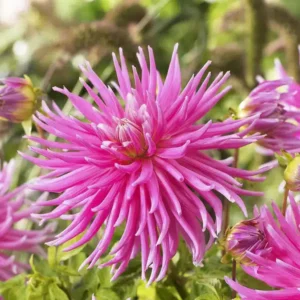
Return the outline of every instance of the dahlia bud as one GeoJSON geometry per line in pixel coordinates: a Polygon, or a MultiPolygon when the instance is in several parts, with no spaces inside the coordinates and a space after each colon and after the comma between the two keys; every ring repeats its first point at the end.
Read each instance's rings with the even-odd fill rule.
{"type": "Polygon", "coordinates": [[[20,123],[29,119],[39,106],[40,102],[41,91],[34,87],[29,77],[25,76],[22,78],[12,77],[1,80],[2,85],[0,89],[0,118],[12,122],[16,123],[20,123]]]}
{"type": "Polygon", "coordinates": [[[296,156],[289,162],[284,172],[284,180],[286,181],[286,185],[289,190],[294,191],[299,191],[300,189],[300,156],[296,156]]]}
{"type": "Polygon", "coordinates": [[[247,256],[247,251],[258,254],[262,252],[266,249],[267,243],[264,232],[263,227],[261,226],[259,217],[253,219],[240,222],[233,226],[226,234],[225,240],[224,247],[227,253],[231,254],[234,259],[239,262],[243,264],[250,265],[251,261],[247,256]]]}

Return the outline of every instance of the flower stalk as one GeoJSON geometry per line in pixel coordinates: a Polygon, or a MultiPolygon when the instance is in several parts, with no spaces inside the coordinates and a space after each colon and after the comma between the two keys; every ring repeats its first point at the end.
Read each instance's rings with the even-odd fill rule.
{"type": "Polygon", "coordinates": [[[288,202],[289,188],[286,186],[284,190],[284,195],[283,199],[282,212],[283,216],[285,216],[288,202]]]}
{"type": "Polygon", "coordinates": [[[263,56],[263,50],[267,40],[267,32],[268,34],[267,25],[267,18],[266,9],[265,5],[264,0],[245,0],[246,18],[246,24],[248,28],[248,38],[246,50],[247,51],[246,70],[246,80],[249,87],[254,87],[256,84],[256,76],[261,73],[261,63],[263,56]]]}
{"type": "MultiPolygon", "coordinates": [[[[224,212],[223,235],[224,237],[230,223],[230,203],[229,201],[225,201],[224,206],[224,212]]],[[[238,167],[239,153],[239,149],[235,149],[234,152],[234,156],[233,167],[236,168],[238,167]]],[[[236,266],[236,261],[233,257],[232,262],[232,280],[235,281],[236,279],[236,270],[237,264],[236,266]]],[[[236,291],[232,289],[232,298],[235,298],[236,296],[236,291]]],[[[226,255],[226,249],[223,249],[222,252],[222,256],[226,255]]]]}
{"type": "MultiPolygon", "coordinates": [[[[225,201],[223,208],[223,236],[225,236],[226,230],[227,230],[230,223],[230,203],[229,201],[225,201]]],[[[239,153],[239,149],[235,149],[234,152],[234,154],[233,167],[236,168],[238,167],[239,153]]],[[[225,254],[224,252],[223,254],[225,254]]]]}

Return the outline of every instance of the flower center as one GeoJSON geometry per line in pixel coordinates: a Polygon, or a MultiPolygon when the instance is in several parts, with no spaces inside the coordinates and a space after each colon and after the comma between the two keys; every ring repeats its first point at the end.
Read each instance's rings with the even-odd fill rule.
{"type": "Polygon", "coordinates": [[[146,150],[146,145],[144,136],[140,126],[126,118],[122,118],[124,119],[118,119],[117,121],[116,132],[116,137],[120,143],[121,143],[124,148],[127,155],[131,157],[134,157],[139,156],[144,154],[146,150]]]}

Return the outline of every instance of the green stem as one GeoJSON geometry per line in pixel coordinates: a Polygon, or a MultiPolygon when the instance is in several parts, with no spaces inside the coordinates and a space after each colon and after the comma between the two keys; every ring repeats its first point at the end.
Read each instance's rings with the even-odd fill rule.
{"type": "Polygon", "coordinates": [[[178,271],[175,265],[171,259],[170,266],[170,270],[169,277],[172,281],[178,293],[183,300],[187,299],[188,295],[188,294],[185,288],[185,283],[183,279],[178,275],[178,271]]]}
{"type": "Polygon", "coordinates": [[[288,187],[286,186],[284,191],[284,195],[282,209],[282,213],[285,217],[286,212],[288,199],[289,191],[288,187]]]}
{"type": "MultiPolygon", "coordinates": [[[[237,265],[236,260],[233,259],[232,262],[232,280],[235,281],[236,281],[236,269],[237,265]]],[[[236,298],[236,291],[234,290],[232,290],[232,299],[236,298]]]]}
{"type": "MultiPolygon", "coordinates": [[[[223,236],[224,238],[225,234],[230,222],[230,203],[227,199],[224,204],[224,211],[223,216],[224,214],[223,223],[223,236]]],[[[234,156],[233,167],[236,168],[238,167],[239,155],[239,149],[235,149],[234,154],[234,156]]],[[[232,280],[236,281],[236,262],[233,258],[232,263],[232,280]]],[[[232,299],[236,297],[236,293],[233,289],[232,292],[232,299]]],[[[222,253],[223,257],[226,253],[223,249],[222,253]]]]}
{"type": "MultiPolygon", "coordinates": [[[[223,214],[223,236],[225,236],[226,231],[230,223],[230,202],[227,200],[224,201],[223,214]]],[[[235,149],[234,152],[234,156],[233,167],[236,168],[238,167],[239,153],[239,149],[235,149]]],[[[223,254],[225,254],[224,252],[223,254]]]]}
{"type": "Polygon", "coordinates": [[[3,145],[0,144],[1,147],[0,152],[0,169],[4,168],[3,167],[4,161],[4,152],[3,145]]]}
{"type": "Polygon", "coordinates": [[[256,76],[261,74],[261,63],[263,56],[263,50],[266,43],[267,37],[268,28],[267,21],[267,15],[264,0],[245,0],[246,18],[246,22],[248,29],[248,39],[246,49],[247,58],[246,63],[246,81],[249,87],[254,87],[256,84],[256,76]]]}
{"type": "Polygon", "coordinates": [[[59,64],[59,59],[57,59],[50,65],[42,81],[41,86],[42,91],[46,92],[50,83],[51,80],[59,64]]]}

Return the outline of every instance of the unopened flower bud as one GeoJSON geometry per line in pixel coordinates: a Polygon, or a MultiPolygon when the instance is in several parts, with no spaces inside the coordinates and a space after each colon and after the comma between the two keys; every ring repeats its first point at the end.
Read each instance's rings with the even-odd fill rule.
{"type": "Polygon", "coordinates": [[[230,229],[228,231],[226,234],[224,246],[227,253],[231,254],[234,259],[239,262],[243,264],[250,265],[251,261],[247,256],[247,251],[258,254],[262,252],[266,249],[267,243],[264,232],[263,227],[261,226],[259,217],[250,220],[246,220],[238,223],[230,229]]]}
{"type": "Polygon", "coordinates": [[[289,162],[284,172],[284,180],[286,181],[286,185],[289,190],[295,191],[299,191],[300,189],[300,156],[296,156],[289,162]]]}
{"type": "Polygon", "coordinates": [[[16,123],[20,123],[29,119],[39,106],[40,102],[41,91],[34,87],[29,77],[24,76],[24,78],[12,77],[4,79],[0,81],[0,119],[1,119],[16,123]]]}

